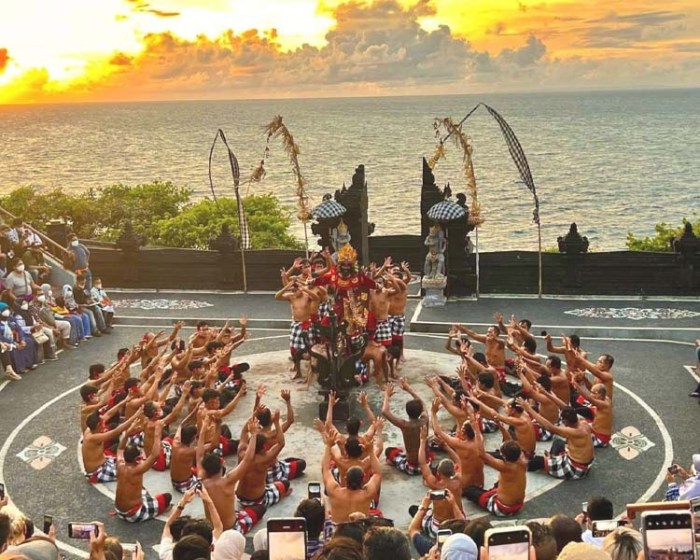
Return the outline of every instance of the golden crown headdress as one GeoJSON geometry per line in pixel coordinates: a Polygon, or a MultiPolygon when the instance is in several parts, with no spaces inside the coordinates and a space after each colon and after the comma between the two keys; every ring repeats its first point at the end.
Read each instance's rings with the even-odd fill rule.
{"type": "Polygon", "coordinates": [[[340,222],[337,227],[337,229],[339,232],[344,234],[345,233],[348,231],[348,227],[341,218],[340,222]]]}
{"type": "Polygon", "coordinates": [[[338,254],[338,261],[349,261],[354,263],[357,259],[357,253],[355,249],[348,243],[342,247],[338,254]]]}

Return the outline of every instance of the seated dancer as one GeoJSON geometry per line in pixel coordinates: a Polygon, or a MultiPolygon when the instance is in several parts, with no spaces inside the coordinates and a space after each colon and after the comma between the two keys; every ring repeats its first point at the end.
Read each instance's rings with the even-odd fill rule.
{"type": "Polygon", "coordinates": [[[472,339],[485,344],[485,352],[488,364],[496,369],[499,373],[499,381],[503,382],[505,378],[505,342],[499,337],[499,326],[490,326],[487,330],[486,336],[479,334],[463,325],[453,325],[458,330],[467,335],[472,339]]]}
{"type": "Polygon", "coordinates": [[[490,407],[479,400],[479,391],[470,391],[471,402],[479,406],[479,410],[481,414],[499,423],[511,426],[514,430],[514,438],[518,443],[524,457],[528,459],[534,456],[536,448],[537,438],[537,429],[530,416],[524,410],[517,400],[503,401],[506,411],[505,415],[490,407]]]}
{"type": "MultiPolygon", "coordinates": [[[[252,528],[264,515],[267,507],[263,504],[252,505],[238,510],[236,504],[236,488],[242,478],[253,467],[254,461],[255,447],[250,445],[240,459],[238,465],[223,475],[222,460],[216,453],[205,453],[205,439],[199,435],[197,446],[197,469],[203,485],[212,498],[216,510],[221,520],[224,530],[234,529],[244,534],[248,533],[252,528]]],[[[259,427],[256,420],[251,417],[246,424],[247,430],[255,439],[258,435],[259,427]]],[[[210,421],[208,417],[204,420],[204,430],[206,433],[210,421]]]]}
{"type": "Polygon", "coordinates": [[[562,426],[555,425],[539,414],[524,400],[519,398],[515,401],[535,420],[547,430],[565,439],[555,439],[549,452],[545,452],[544,457],[536,456],[529,459],[528,470],[533,471],[544,469],[551,477],[569,479],[580,479],[587,475],[593,463],[595,455],[593,441],[591,435],[591,428],[585,421],[581,421],[572,407],[565,407],[561,412],[562,426]]]}
{"type": "MultiPolygon", "coordinates": [[[[176,491],[183,493],[192,488],[200,481],[197,475],[197,451],[200,441],[204,440],[202,433],[198,434],[197,425],[188,422],[195,417],[196,408],[181,423],[172,441],[170,468],[171,484],[176,491]]],[[[204,446],[204,452],[208,453],[219,443],[213,440],[204,446]]]]}
{"type": "Polygon", "coordinates": [[[470,405],[467,405],[468,419],[461,424],[456,435],[449,434],[444,431],[437,420],[437,414],[441,403],[437,398],[431,408],[431,421],[436,437],[443,442],[446,449],[452,449],[458,455],[460,467],[459,472],[463,495],[464,490],[470,486],[484,487],[484,463],[481,457],[484,451],[484,442],[480,427],[480,419],[473,411],[470,405]]]}
{"type": "Polygon", "coordinates": [[[202,391],[202,400],[204,407],[197,408],[197,423],[198,431],[201,431],[204,417],[209,417],[212,421],[208,428],[208,432],[205,436],[207,441],[217,441],[219,442],[216,452],[223,456],[227,456],[236,454],[239,445],[239,441],[234,439],[228,426],[223,424],[223,418],[234,411],[241,398],[248,392],[245,384],[231,401],[221,409],[221,396],[219,392],[213,389],[206,389],[202,391]]]}
{"type": "Polygon", "coordinates": [[[499,471],[498,481],[494,487],[487,491],[483,487],[471,486],[465,489],[463,494],[466,498],[497,517],[505,517],[517,514],[523,507],[525,498],[527,461],[522,457],[521,449],[517,442],[510,440],[503,442],[498,450],[501,460],[483,451],[480,456],[487,465],[499,471]]]}
{"type": "MultiPolygon", "coordinates": [[[[554,401],[555,395],[549,396],[552,389],[551,378],[545,375],[541,375],[535,379],[531,381],[526,373],[528,371],[519,362],[515,364],[515,370],[522,384],[521,396],[525,397],[530,400],[536,410],[551,423],[556,424],[559,420],[560,407],[554,401]]],[[[552,433],[545,429],[533,420],[533,425],[535,429],[537,441],[549,441],[554,437],[552,433]]]]}
{"type": "Polygon", "coordinates": [[[591,425],[591,435],[593,439],[594,446],[598,448],[604,448],[608,446],[613,432],[612,422],[613,418],[612,403],[610,399],[607,395],[607,388],[601,383],[597,383],[589,390],[582,384],[577,385],[578,391],[592,406],[591,408],[595,407],[595,411],[591,425]]]}
{"type": "Polygon", "coordinates": [[[288,479],[278,480],[267,484],[267,471],[278,461],[278,456],[285,444],[284,432],[280,424],[280,415],[279,410],[275,410],[272,417],[276,435],[276,441],[269,446],[267,436],[257,432],[247,443],[241,442],[241,453],[245,452],[248,447],[255,447],[251,467],[244,472],[236,489],[236,495],[240,504],[246,507],[255,505],[272,506],[291,493],[290,483],[288,479]]]}
{"type": "Polygon", "coordinates": [[[116,458],[112,455],[105,455],[104,450],[105,444],[117,438],[137,421],[141,419],[141,413],[136,414],[113,429],[107,431],[98,410],[94,410],[86,419],[86,428],[83,433],[81,444],[81,455],[86,478],[92,483],[114,482],[117,478],[117,467],[116,458]]]}
{"type": "MultiPolygon", "coordinates": [[[[580,336],[573,334],[567,337],[563,337],[569,339],[569,343],[574,353],[569,355],[569,357],[577,358],[579,356],[587,360],[587,353],[581,347],[580,336]]],[[[553,343],[551,334],[547,333],[544,338],[546,342],[547,352],[550,354],[561,354],[567,356],[566,344],[559,346],[555,346],[553,343]]],[[[576,368],[576,358],[570,363],[567,361],[567,367],[574,369],[576,368]]]]}
{"type": "MultiPolygon", "coordinates": [[[[413,475],[419,475],[421,471],[418,459],[420,440],[420,430],[426,421],[424,414],[424,405],[422,400],[405,378],[400,378],[400,385],[402,389],[410,394],[413,398],[407,402],[405,406],[408,417],[408,421],[399,418],[392,413],[390,407],[390,400],[394,393],[394,384],[386,384],[382,413],[385,418],[395,426],[401,430],[404,440],[405,450],[397,447],[387,447],[385,451],[386,461],[390,464],[406,474],[413,475]]],[[[428,462],[432,461],[432,454],[428,454],[428,462]]]]}
{"type": "Polygon", "coordinates": [[[158,458],[161,450],[160,434],[163,428],[162,422],[159,422],[155,430],[155,437],[150,455],[144,460],[139,462],[140,450],[135,446],[127,444],[127,438],[122,434],[117,453],[117,484],[115,496],[115,509],[119,517],[128,522],[134,523],[154,518],[169,509],[172,498],[171,494],[167,493],[151,496],[143,486],[143,476],[153,465],[158,458]]]}
{"type": "MultiPolygon", "coordinates": [[[[612,401],[614,382],[613,375],[611,370],[614,363],[614,359],[612,355],[608,354],[601,354],[595,363],[589,361],[577,353],[577,364],[580,369],[586,369],[596,377],[598,382],[603,384],[607,391],[607,395],[612,401]]],[[[587,386],[593,386],[587,379],[583,379],[587,386]]],[[[570,346],[570,340],[565,342],[570,346]]]]}
{"type": "MultiPolygon", "coordinates": [[[[254,409],[254,415],[260,425],[259,433],[266,437],[268,447],[280,442],[283,449],[285,443],[283,435],[287,432],[295,420],[294,411],[291,402],[291,394],[289,390],[281,389],[280,396],[286,404],[287,412],[285,421],[281,426],[282,431],[279,435],[273,427],[271,410],[260,402],[265,392],[265,386],[261,384],[256,391],[256,397],[254,409]]],[[[268,469],[266,481],[269,485],[277,480],[291,480],[301,477],[306,467],[306,461],[298,458],[289,457],[284,459],[275,461],[268,469]]],[[[241,449],[247,448],[251,436],[245,425],[241,433],[241,449]]],[[[239,459],[242,454],[239,449],[239,459]]]]}
{"type": "Polygon", "coordinates": [[[532,327],[532,322],[527,319],[516,320],[515,316],[513,314],[508,326],[505,325],[502,313],[496,312],[493,317],[499,329],[500,333],[511,336],[517,346],[522,346],[525,340],[532,340],[536,345],[536,340],[530,331],[532,327]]]}
{"type": "Polygon", "coordinates": [[[378,343],[385,347],[391,346],[392,340],[391,326],[389,320],[389,316],[390,298],[397,293],[397,289],[392,287],[385,287],[385,277],[381,276],[375,279],[376,286],[370,293],[370,310],[374,313],[375,319],[375,323],[374,340],[378,343]]]}
{"type": "Polygon", "coordinates": [[[296,279],[291,281],[275,294],[275,299],[279,301],[289,301],[292,313],[292,322],[290,328],[290,351],[294,366],[295,375],[292,379],[302,379],[301,366],[301,360],[308,357],[309,335],[310,320],[312,311],[311,306],[312,302],[320,302],[320,297],[316,292],[301,284],[296,279]]]}
{"type": "Polygon", "coordinates": [[[372,508],[372,503],[375,497],[379,494],[381,485],[381,466],[375,454],[369,453],[371,475],[365,484],[365,474],[361,466],[354,466],[349,468],[345,476],[345,487],[336,481],[331,472],[331,449],[336,443],[333,430],[329,429],[324,434],[325,449],[321,465],[322,475],[326,493],[330,503],[330,517],[332,526],[349,521],[352,513],[360,513],[366,516],[373,515],[381,516],[381,512],[372,508]]]}
{"type": "Polygon", "coordinates": [[[532,361],[522,355],[518,362],[518,366],[531,383],[533,379],[537,379],[542,375],[549,377],[552,391],[558,399],[566,403],[570,402],[572,397],[571,386],[571,381],[567,373],[562,368],[562,363],[560,357],[555,355],[550,355],[545,360],[544,365],[532,361]]]}
{"type": "MultiPolygon", "coordinates": [[[[462,496],[462,485],[460,477],[456,472],[455,463],[452,459],[445,458],[440,461],[434,475],[425,459],[425,454],[427,447],[428,428],[426,424],[421,428],[420,437],[420,445],[418,458],[424,485],[431,490],[448,492],[453,496],[458,497],[462,496]]],[[[443,498],[432,499],[430,508],[423,518],[422,529],[430,538],[437,539],[437,532],[442,522],[451,519],[466,517],[462,507],[461,499],[451,502],[443,498]]]]}

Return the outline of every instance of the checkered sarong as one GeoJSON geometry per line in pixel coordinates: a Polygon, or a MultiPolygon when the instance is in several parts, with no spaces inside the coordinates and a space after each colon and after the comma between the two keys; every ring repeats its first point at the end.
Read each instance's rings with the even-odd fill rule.
{"type": "Polygon", "coordinates": [[[608,447],[611,439],[610,435],[603,434],[598,432],[592,431],[591,436],[592,440],[594,444],[594,447],[599,448],[604,448],[608,447]]]}
{"type": "Polygon", "coordinates": [[[164,500],[162,509],[158,499],[161,495],[154,497],[149,494],[147,490],[143,489],[142,492],[142,502],[127,512],[116,510],[118,516],[129,523],[135,523],[155,518],[160,513],[165,509],[165,504],[164,500]]]}
{"type": "Polygon", "coordinates": [[[361,386],[365,384],[369,381],[369,369],[367,365],[361,360],[356,360],[356,366],[357,374],[360,379],[359,385],[361,386]]]}
{"type": "Polygon", "coordinates": [[[405,331],[405,324],[406,322],[405,315],[390,315],[388,318],[391,328],[391,333],[393,338],[398,339],[403,339],[405,331]]]}
{"type": "Polygon", "coordinates": [[[259,517],[253,509],[248,508],[244,508],[236,511],[236,520],[233,528],[245,536],[259,521],[263,517],[259,517]]]}
{"type": "Polygon", "coordinates": [[[169,469],[171,463],[172,451],[172,438],[168,438],[161,442],[161,449],[159,455],[154,464],[152,468],[157,471],[161,472],[165,471],[169,469]]]}
{"type": "Polygon", "coordinates": [[[320,304],[317,312],[319,319],[322,319],[330,314],[332,307],[331,303],[327,300],[320,304]]]}
{"type": "Polygon", "coordinates": [[[143,431],[136,434],[129,436],[127,444],[129,445],[133,445],[142,449],[143,449],[145,442],[145,435],[143,431]]]}
{"type": "Polygon", "coordinates": [[[481,507],[497,517],[507,517],[512,516],[519,512],[523,508],[523,503],[512,505],[503,504],[497,497],[497,487],[494,488],[482,494],[479,500],[479,505],[481,507]]]}
{"type": "Polygon", "coordinates": [[[482,418],[481,421],[481,429],[482,433],[493,433],[498,431],[498,425],[493,421],[488,419],[482,418]]]}
{"type": "Polygon", "coordinates": [[[391,330],[391,326],[388,320],[378,320],[376,324],[376,330],[374,336],[374,340],[379,343],[387,346],[391,344],[392,337],[391,330]]]}
{"type": "Polygon", "coordinates": [[[237,496],[239,504],[245,507],[246,506],[262,505],[268,507],[277,503],[286,495],[286,486],[290,483],[283,481],[276,481],[266,485],[263,495],[256,499],[248,499],[237,496]]]}
{"type": "Polygon", "coordinates": [[[102,483],[113,482],[117,480],[117,471],[116,458],[112,456],[106,456],[104,463],[91,473],[84,474],[91,483],[102,483]]]}
{"type": "Polygon", "coordinates": [[[307,343],[309,323],[306,321],[302,322],[292,321],[290,328],[289,344],[291,353],[293,353],[307,350],[307,343]]]}
{"type": "Polygon", "coordinates": [[[303,470],[300,472],[298,459],[285,459],[283,460],[279,460],[274,464],[268,468],[266,475],[266,483],[271,484],[276,481],[285,480],[291,480],[297,478],[303,470]]]}
{"type": "Polygon", "coordinates": [[[557,478],[570,479],[574,480],[584,478],[588,473],[594,461],[587,464],[583,464],[573,461],[567,453],[563,453],[558,455],[551,455],[545,456],[545,471],[551,476],[557,478]]]}
{"type": "Polygon", "coordinates": [[[182,482],[171,481],[173,488],[177,491],[184,494],[187,491],[196,485],[200,480],[194,473],[188,479],[182,482]]]}
{"type": "MultiPolygon", "coordinates": [[[[420,466],[417,464],[412,464],[408,462],[407,455],[403,449],[395,447],[387,447],[385,453],[387,463],[393,466],[403,473],[413,476],[421,474],[420,466]]],[[[428,453],[427,463],[431,463],[433,458],[432,453],[428,453]]]]}
{"type": "Polygon", "coordinates": [[[545,429],[537,423],[533,421],[533,426],[535,430],[536,440],[542,442],[547,441],[551,441],[553,437],[553,433],[545,429]]]}
{"type": "Polygon", "coordinates": [[[431,505],[426,513],[422,521],[421,526],[423,532],[428,536],[433,539],[437,539],[437,532],[440,527],[440,523],[435,519],[433,510],[431,505]]]}

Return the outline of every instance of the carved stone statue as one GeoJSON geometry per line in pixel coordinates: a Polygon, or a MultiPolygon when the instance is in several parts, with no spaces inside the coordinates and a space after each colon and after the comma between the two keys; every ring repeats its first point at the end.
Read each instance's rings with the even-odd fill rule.
{"type": "Polygon", "coordinates": [[[443,230],[437,224],[430,228],[429,233],[423,244],[428,247],[428,252],[425,259],[423,275],[424,279],[436,280],[445,277],[445,259],[444,254],[447,244],[443,230]]]}
{"type": "Polygon", "coordinates": [[[686,222],[684,226],[684,231],[680,238],[673,237],[671,240],[671,247],[674,252],[687,256],[700,252],[700,240],[694,233],[692,227],[692,223],[686,222]]]}
{"type": "Polygon", "coordinates": [[[578,232],[576,223],[571,223],[569,232],[564,236],[557,237],[558,249],[560,253],[574,254],[585,253],[588,251],[589,241],[587,237],[581,236],[578,232]]]}
{"type": "Polygon", "coordinates": [[[337,227],[332,229],[331,234],[331,241],[335,252],[332,256],[333,260],[337,262],[337,255],[351,240],[351,236],[349,232],[348,227],[341,218],[337,227]]]}

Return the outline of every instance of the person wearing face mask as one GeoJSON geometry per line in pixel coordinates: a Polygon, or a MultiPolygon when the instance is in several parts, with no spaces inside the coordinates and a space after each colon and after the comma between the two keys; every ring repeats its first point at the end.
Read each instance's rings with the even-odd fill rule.
{"type": "Polygon", "coordinates": [[[112,322],[114,314],[114,308],[110,299],[107,293],[103,288],[102,282],[101,278],[98,277],[94,279],[94,283],[92,289],[90,290],[90,294],[93,300],[97,302],[104,316],[105,322],[108,329],[112,329],[112,322]]]}
{"type": "Polygon", "coordinates": [[[86,280],[86,289],[89,291],[92,287],[92,274],[89,267],[89,262],[90,252],[78,239],[77,235],[73,233],[69,235],[68,240],[69,244],[68,249],[70,253],[69,261],[70,267],[76,274],[84,276],[86,280]]]}
{"type": "Polygon", "coordinates": [[[39,320],[53,330],[56,341],[59,348],[64,349],[78,346],[78,342],[71,342],[71,334],[72,328],[70,322],[53,311],[48,303],[46,294],[43,291],[43,284],[41,293],[37,296],[35,307],[39,320]]]}
{"type": "Polygon", "coordinates": [[[13,331],[9,324],[9,318],[11,313],[8,306],[5,302],[0,302],[0,362],[5,373],[5,377],[9,380],[21,380],[22,378],[16,372],[14,368],[14,363],[13,354],[16,348],[16,344],[13,331]]]}
{"type": "Polygon", "coordinates": [[[0,303],[0,331],[2,334],[0,341],[10,345],[10,357],[13,368],[18,374],[26,373],[28,370],[36,368],[38,364],[37,353],[37,344],[29,333],[25,334],[22,329],[23,325],[19,325],[13,316],[12,307],[4,301],[0,303]]]}
{"type": "MultiPolygon", "coordinates": [[[[44,342],[49,342],[48,338],[42,336],[40,340],[34,339],[35,325],[29,309],[28,301],[24,298],[16,300],[11,306],[12,312],[11,316],[20,335],[24,346],[22,350],[23,354],[29,362],[29,369],[33,369],[39,365],[45,363],[44,350],[43,346],[44,342]]],[[[52,351],[49,345],[49,353],[52,351]]]]}
{"type": "Polygon", "coordinates": [[[26,296],[20,304],[18,314],[30,329],[30,333],[38,345],[38,353],[39,363],[46,360],[53,361],[58,359],[57,352],[56,336],[60,333],[42,321],[39,315],[39,308],[33,296],[26,296]]]}
{"type": "Polygon", "coordinates": [[[70,285],[64,285],[62,289],[62,295],[56,298],[56,303],[60,308],[68,310],[70,315],[76,316],[80,318],[84,335],[84,337],[88,339],[95,335],[92,333],[97,333],[96,337],[101,335],[94,324],[94,318],[92,317],[79,306],[74,299],[73,290],[70,285]]]}
{"type": "Polygon", "coordinates": [[[15,298],[21,298],[27,295],[32,295],[33,292],[38,292],[40,288],[34,281],[30,273],[25,270],[25,265],[22,259],[17,259],[13,265],[12,270],[4,280],[4,287],[9,290],[15,298]]]}
{"type": "Polygon", "coordinates": [[[84,312],[87,312],[92,315],[91,324],[94,319],[92,326],[97,328],[101,334],[108,334],[112,331],[107,326],[105,317],[98,301],[91,296],[91,290],[87,290],[86,278],[79,274],[76,278],[76,282],[73,288],[73,296],[76,302],[84,312]]]}
{"type": "Polygon", "coordinates": [[[51,267],[46,264],[40,243],[33,242],[31,246],[29,246],[22,256],[26,269],[32,276],[35,282],[40,283],[46,281],[51,272],[51,267]]]}

